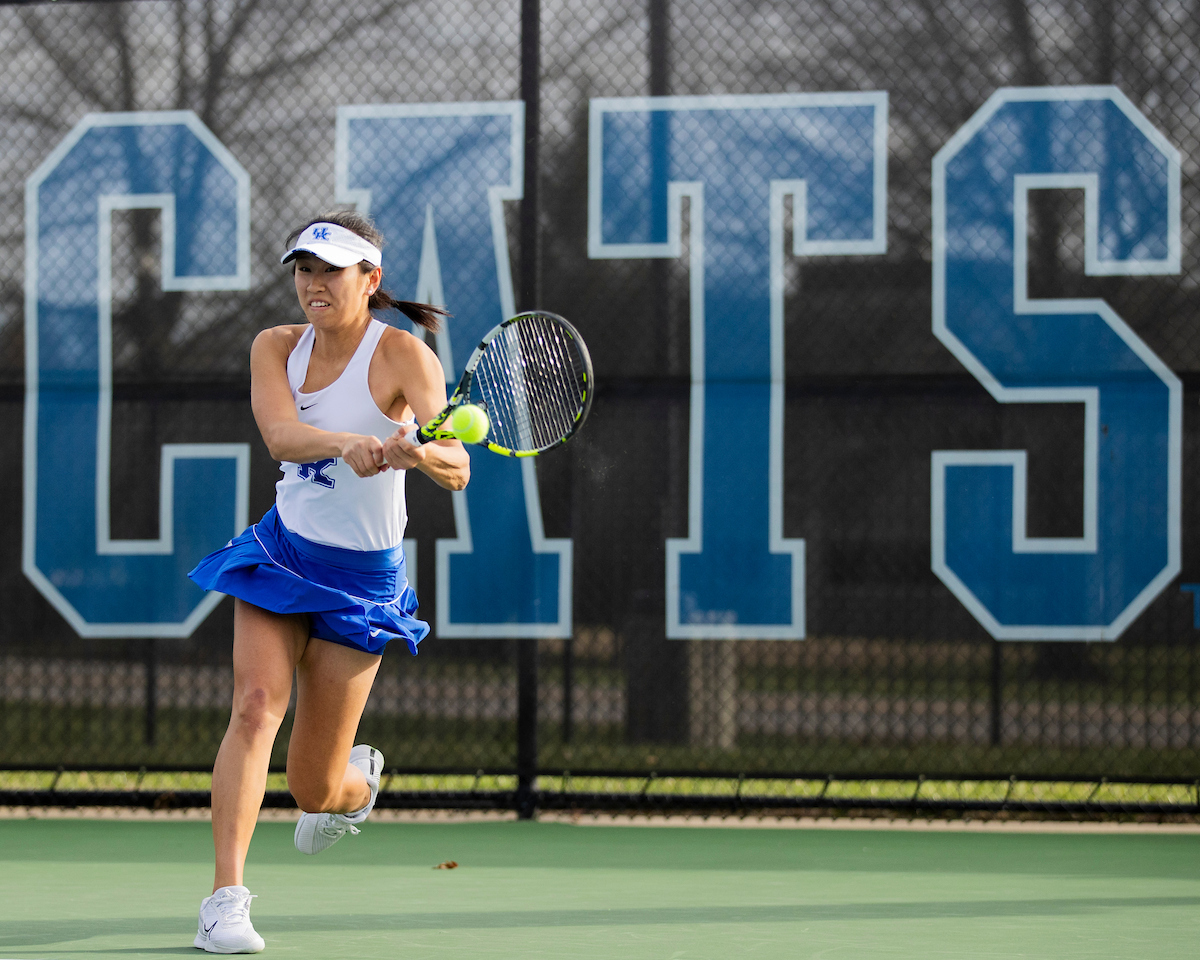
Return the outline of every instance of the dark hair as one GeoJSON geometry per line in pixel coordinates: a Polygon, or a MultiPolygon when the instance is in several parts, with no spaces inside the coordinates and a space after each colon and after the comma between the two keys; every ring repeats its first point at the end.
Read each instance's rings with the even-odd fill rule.
{"type": "MultiPolygon", "coordinates": [[[[316,223],[332,223],[351,231],[379,248],[384,246],[384,238],[369,217],[354,211],[336,210],[322,213],[291,233],[286,240],[286,247],[290,249],[302,233],[316,223]]],[[[369,310],[396,309],[423,328],[436,332],[441,328],[441,319],[450,315],[443,307],[395,299],[380,287],[371,295],[367,305],[369,310]]],[[[364,273],[370,273],[375,266],[363,260],[359,266],[364,273]]]]}

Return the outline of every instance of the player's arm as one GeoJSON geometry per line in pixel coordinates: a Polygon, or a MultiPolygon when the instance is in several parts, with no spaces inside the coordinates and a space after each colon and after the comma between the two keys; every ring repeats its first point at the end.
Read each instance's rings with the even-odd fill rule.
{"type": "MultiPolygon", "coordinates": [[[[440,412],[447,402],[444,371],[438,358],[424,342],[408,333],[392,329],[387,332],[381,345],[382,359],[395,387],[395,399],[388,413],[395,419],[402,419],[408,411],[421,423],[426,423],[440,412]]],[[[397,469],[418,469],[446,489],[461,490],[467,485],[470,475],[470,458],[462,444],[456,440],[433,441],[416,447],[406,437],[414,428],[404,428],[385,441],[383,451],[388,464],[397,469]]]]}
{"type": "Polygon", "coordinates": [[[258,334],[251,349],[251,392],[252,410],[264,441],[272,457],[281,461],[301,463],[339,457],[361,477],[373,476],[387,467],[382,450],[382,444],[376,437],[345,432],[329,432],[300,422],[287,377],[287,360],[304,326],[281,326],[266,329],[258,334]]]}

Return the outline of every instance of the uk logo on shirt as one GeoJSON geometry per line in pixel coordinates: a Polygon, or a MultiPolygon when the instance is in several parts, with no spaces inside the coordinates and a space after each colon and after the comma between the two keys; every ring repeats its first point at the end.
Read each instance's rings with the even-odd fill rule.
{"type": "Polygon", "coordinates": [[[336,458],[324,459],[318,461],[298,464],[298,474],[299,478],[308,480],[326,488],[333,489],[336,483],[335,479],[326,475],[325,471],[333,467],[338,462],[336,458]]]}

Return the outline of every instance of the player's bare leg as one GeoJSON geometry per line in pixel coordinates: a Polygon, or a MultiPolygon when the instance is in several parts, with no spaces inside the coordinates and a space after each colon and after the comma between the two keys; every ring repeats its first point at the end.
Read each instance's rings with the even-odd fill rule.
{"type": "Polygon", "coordinates": [[[288,754],[288,783],[293,794],[304,813],[297,825],[294,844],[307,855],[321,852],[348,832],[358,833],[357,825],[368,816],[378,790],[384,757],[369,745],[354,746],[354,737],[382,657],[314,638],[309,643],[297,669],[297,708],[288,754]]]}
{"type": "Polygon", "coordinates": [[[212,788],[212,818],[216,864],[214,889],[242,884],[245,859],[263,799],[272,747],[288,706],[295,667],[302,656],[308,639],[308,617],[276,615],[240,600],[235,600],[234,695],[230,723],[223,739],[214,768],[212,788]]]}
{"type": "Polygon", "coordinates": [[[288,785],[302,810],[309,812],[331,812],[346,813],[360,809],[368,802],[370,792],[362,772],[348,763],[356,732],[381,660],[381,656],[313,638],[308,644],[297,667],[297,702],[287,759],[288,785]]]}

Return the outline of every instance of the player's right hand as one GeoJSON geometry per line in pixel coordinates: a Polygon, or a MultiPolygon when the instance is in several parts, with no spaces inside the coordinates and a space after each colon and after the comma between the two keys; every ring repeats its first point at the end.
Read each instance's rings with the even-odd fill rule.
{"type": "Polygon", "coordinates": [[[353,469],[357,476],[365,478],[374,476],[390,468],[383,452],[383,444],[377,437],[370,435],[352,435],[342,447],[342,460],[353,469]]]}

